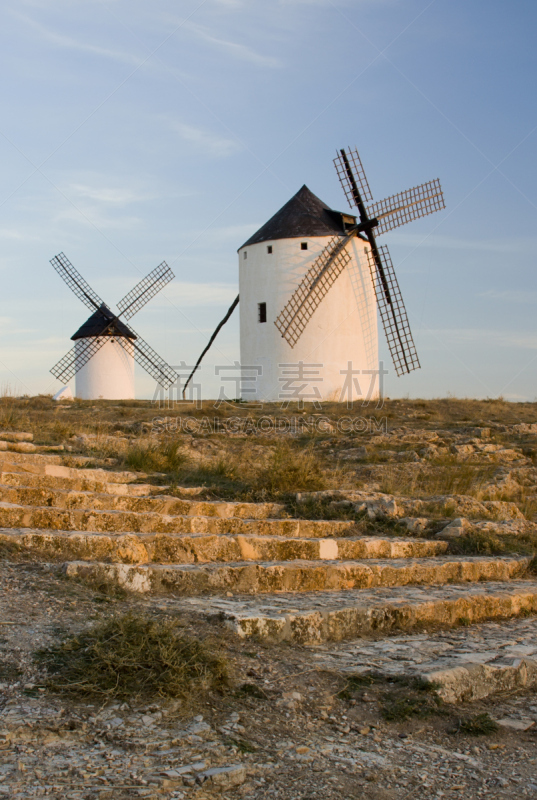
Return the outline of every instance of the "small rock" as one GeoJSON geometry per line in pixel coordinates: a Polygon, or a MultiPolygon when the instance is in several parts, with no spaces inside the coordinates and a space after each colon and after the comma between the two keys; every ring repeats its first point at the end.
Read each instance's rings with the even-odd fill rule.
{"type": "Polygon", "coordinates": [[[282,696],[284,700],[291,700],[295,701],[300,702],[303,700],[303,696],[298,692],[294,691],[290,692],[284,692],[282,696]]]}
{"type": "Polygon", "coordinates": [[[429,523],[429,519],[424,517],[420,517],[414,518],[410,517],[406,517],[401,519],[401,523],[405,525],[408,530],[412,533],[418,534],[424,531],[427,527],[429,523]]]}
{"type": "Polygon", "coordinates": [[[527,719],[501,718],[501,719],[497,720],[498,725],[511,729],[521,731],[527,731],[535,725],[535,721],[527,719]]]}
{"type": "Polygon", "coordinates": [[[202,783],[208,782],[221,790],[226,790],[243,784],[246,780],[246,768],[242,765],[236,765],[227,767],[213,768],[199,774],[197,782],[202,783]]]}
{"type": "Polygon", "coordinates": [[[464,518],[456,518],[444,528],[436,535],[438,538],[453,537],[458,537],[464,534],[470,530],[472,526],[468,519],[464,518]]]}
{"type": "Polygon", "coordinates": [[[360,447],[347,449],[339,451],[339,457],[345,460],[359,459],[363,459],[367,457],[368,453],[367,449],[364,445],[360,447]]]}

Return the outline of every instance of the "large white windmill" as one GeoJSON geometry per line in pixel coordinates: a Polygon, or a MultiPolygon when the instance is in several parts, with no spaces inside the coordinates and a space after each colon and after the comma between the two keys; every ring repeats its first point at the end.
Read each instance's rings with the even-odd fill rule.
{"type": "Polygon", "coordinates": [[[173,272],[164,261],[136,285],[117,305],[119,314],[115,315],[96,293],[91,288],[66,257],[62,252],[51,260],[51,264],[73,292],[93,313],[71,338],[76,345],[49,371],[65,384],[76,375],[76,397],[83,399],[135,399],[134,366],[135,360],[161,385],[166,389],[178,380],[178,375],[133,329],[122,321],[121,317],[128,321],[174,277],[173,272]]]}
{"type": "MultiPolygon", "coordinates": [[[[316,384],[310,397],[320,400],[339,400],[350,372],[354,376],[379,374],[377,317],[379,312],[396,373],[400,376],[420,367],[401,294],[388,249],[377,245],[376,237],[392,229],[445,207],[440,182],[435,180],[375,203],[357,151],[341,149],[333,162],[349,203],[358,209],[359,217],[332,210],[305,186],[239,248],[239,295],[214,333],[196,365],[194,371],[240,300],[240,344],[242,369],[256,372],[256,382],[248,381],[246,400],[278,401],[287,397],[282,390],[288,383],[294,367],[297,380],[316,384]],[[297,365],[308,366],[301,376],[297,365]]],[[[363,398],[366,379],[349,381],[347,399],[363,398]]],[[[370,399],[379,390],[367,386],[370,399]]]]}

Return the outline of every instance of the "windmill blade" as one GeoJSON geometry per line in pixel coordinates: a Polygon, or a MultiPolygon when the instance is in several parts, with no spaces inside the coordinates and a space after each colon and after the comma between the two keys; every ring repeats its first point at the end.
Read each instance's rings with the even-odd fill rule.
{"type": "Polygon", "coordinates": [[[104,304],[102,299],[94,292],[85,280],[66,257],[63,252],[49,260],[53,267],[77,297],[89,308],[93,311],[100,308],[104,304]]]}
{"type": "Polygon", "coordinates": [[[164,260],[160,265],[153,270],[132,289],[117,305],[119,312],[126,320],[130,319],[163,288],[176,276],[164,260]]]}
{"type": "Polygon", "coordinates": [[[144,368],[148,374],[156,380],[164,389],[168,389],[172,384],[179,380],[179,377],[173,368],[164,361],[129,325],[130,330],[136,336],[136,340],[125,340],[119,337],[118,341],[125,347],[124,341],[127,341],[131,343],[134,349],[134,357],[138,364],[144,368]]]}
{"type": "Polygon", "coordinates": [[[333,284],[352,258],[346,249],[346,245],[354,235],[354,232],[343,238],[335,236],[330,241],[326,247],[316,259],[289,300],[280,313],[274,323],[282,335],[293,349],[313,314],[333,284]]]}
{"type": "Polygon", "coordinates": [[[92,357],[96,354],[110,337],[93,337],[90,339],[78,340],[80,344],[74,347],[60,359],[54,367],[50,371],[52,375],[64,383],[66,383],[73,378],[77,371],[87,364],[92,357]]]}
{"type": "Polygon", "coordinates": [[[389,252],[387,247],[383,246],[376,248],[375,244],[375,248],[367,249],[369,265],[381,318],[393,363],[398,377],[420,367],[404,304],[389,252]]]}
{"type": "Polygon", "coordinates": [[[436,179],[382,200],[367,207],[368,217],[377,219],[379,223],[375,230],[375,235],[377,236],[416,219],[445,208],[443,193],[438,179],[436,179]]]}
{"type": "Polygon", "coordinates": [[[361,199],[371,202],[373,198],[358,151],[355,149],[342,150],[338,151],[334,164],[341,184],[344,192],[351,207],[355,206],[359,207],[361,199]],[[358,190],[361,196],[356,196],[358,190]]]}

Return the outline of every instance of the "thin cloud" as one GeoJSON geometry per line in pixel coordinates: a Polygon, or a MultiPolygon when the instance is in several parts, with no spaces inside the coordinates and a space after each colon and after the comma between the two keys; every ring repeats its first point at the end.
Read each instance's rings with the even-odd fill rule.
{"type": "Polygon", "coordinates": [[[100,203],[108,205],[123,206],[135,202],[140,202],[149,199],[148,195],[123,187],[103,186],[93,186],[86,184],[74,183],[69,185],[66,193],[91,200],[100,203]]]}
{"type": "Polygon", "coordinates": [[[184,123],[176,121],[171,121],[171,128],[185,141],[193,145],[211,156],[220,157],[224,157],[229,156],[235,153],[241,148],[237,141],[226,137],[222,137],[209,131],[184,123]]]}
{"type": "Polygon", "coordinates": [[[77,203],[73,206],[70,205],[58,213],[55,218],[54,222],[75,222],[99,230],[127,230],[140,229],[144,224],[144,220],[139,217],[122,215],[123,216],[113,216],[105,211],[88,205],[84,203],[77,203]]]}
{"type": "Polygon", "coordinates": [[[23,240],[27,238],[25,233],[22,232],[13,228],[0,228],[0,239],[23,240]]]}
{"type": "Polygon", "coordinates": [[[225,39],[218,37],[201,25],[190,22],[184,22],[183,27],[191,31],[208,44],[220,50],[230,56],[236,59],[249,62],[263,67],[276,68],[281,68],[283,65],[279,59],[261,54],[250,47],[225,39]]]}
{"type": "Polygon", "coordinates": [[[85,52],[100,57],[112,59],[129,65],[139,66],[143,60],[143,58],[127,52],[84,42],[66,35],[50,30],[34,20],[24,15],[16,14],[18,18],[31,27],[38,33],[41,39],[61,48],[75,50],[79,52],[85,52]]]}

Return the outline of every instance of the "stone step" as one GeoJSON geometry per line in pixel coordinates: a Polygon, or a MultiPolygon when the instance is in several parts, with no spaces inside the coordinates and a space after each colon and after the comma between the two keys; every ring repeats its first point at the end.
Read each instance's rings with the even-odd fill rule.
{"type": "Polygon", "coordinates": [[[153,564],[133,565],[112,563],[75,561],[65,564],[66,574],[71,577],[102,583],[116,584],[132,591],[144,593],[170,593],[183,596],[191,596],[232,592],[249,594],[285,592],[316,592],[426,584],[466,583],[484,581],[506,581],[525,575],[529,558],[462,557],[438,556],[426,559],[408,559],[348,561],[313,561],[229,563],[223,564],[169,565],[153,564]]]}
{"type": "Polygon", "coordinates": [[[245,519],[256,519],[279,518],[285,508],[281,504],[271,503],[252,503],[188,500],[165,495],[153,496],[139,496],[119,495],[87,491],[67,491],[29,487],[11,487],[0,482],[0,501],[27,506],[44,506],[68,510],[74,509],[116,511],[131,511],[139,513],[151,512],[168,515],[190,515],[219,517],[224,519],[239,517],[245,519]]]}
{"type": "Polygon", "coordinates": [[[101,482],[129,483],[147,477],[146,473],[137,473],[126,471],[111,471],[100,468],[89,468],[85,466],[93,460],[86,457],[79,457],[69,456],[69,458],[57,456],[35,454],[31,455],[12,453],[0,454],[0,474],[6,471],[11,472],[26,472],[38,475],[44,475],[78,479],[94,479],[101,482]],[[78,466],[66,466],[62,463],[65,459],[78,466]]]}
{"type": "Polygon", "coordinates": [[[52,529],[68,531],[157,533],[176,533],[251,534],[309,538],[331,538],[353,530],[352,521],[334,521],[287,519],[243,519],[238,517],[224,518],[213,516],[170,515],[153,512],[137,512],[72,509],[67,510],[44,506],[38,507],[0,502],[0,528],[25,528],[52,529]]]}
{"type": "Polygon", "coordinates": [[[311,662],[319,668],[351,675],[370,672],[388,677],[399,676],[420,678],[438,686],[438,693],[446,703],[477,701],[499,692],[510,692],[537,686],[537,617],[510,619],[509,624],[485,623],[442,631],[401,635],[385,639],[316,646],[311,655],[311,662]]]}
{"type": "Polygon", "coordinates": [[[16,544],[45,558],[108,561],[131,564],[148,563],[173,564],[187,564],[207,562],[269,561],[357,559],[372,559],[419,558],[440,555],[447,549],[447,542],[424,540],[408,540],[376,537],[319,539],[289,538],[272,536],[209,534],[150,534],[130,533],[110,535],[106,533],[0,529],[0,541],[16,544]]]}
{"type": "MultiPolygon", "coordinates": [[[[503,620],[537,613],[537,581],[518,580],[509,582],[460,583],[443,586],[411,586],[337,592],[324,592],[266,595],[253,598],[201,597],[162,600],[162,606],[170,613],[192,610],[205,616],[220,618],[241,637],[257,637],[274,642],[283,641],[305,644],[348,640],[376,634],[416,629],[422,632],[425,625],[434,629],[473,624],[487,620],[503,620]]],[[[71,574],[77,575],[79,569],[71,564],[71,574]]]]}
{"type": "MultiPolygon", "coordinates": [[[[16,465],[9,465],[9,469],[14,471],[6,471],[0,472],[0,483],[5,486],[21,488],[50,489],[64,491],[87,492],[95,492],[103,494],[136,497],[155,495],[162,493],[170,487],[166,486],[158,486],[150,484],[136,483],[119,483],[110,481],[100,480],[91,475],[87,476],[86,473],[92,473],[94,470],[72,470],[77,473],[76,477],[45,474],[37,474],[22,470],[15,472],[16,465]]],[[[69,468],[60,467],[59,470],[65,470],[70,472],[69,468]]],[[[203,488],[197,488],[197,493],[202,492],[203,488]]]]}
{"type": "MultiPolygon", "coordinates": [[[[54,455],[49,453],[45,454],[33,453],[19,453],[11,451],[2,451],[0,454],[0,463],[5,463],[23,465],[36,470],[43,470],[46,465],[61,465],[65,455],[54,455]]],[[[88,458],[83,459],[88,462],[88,458]]]]}

